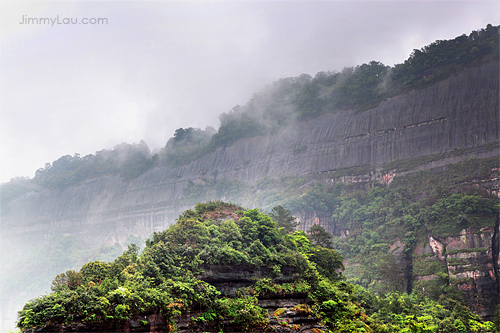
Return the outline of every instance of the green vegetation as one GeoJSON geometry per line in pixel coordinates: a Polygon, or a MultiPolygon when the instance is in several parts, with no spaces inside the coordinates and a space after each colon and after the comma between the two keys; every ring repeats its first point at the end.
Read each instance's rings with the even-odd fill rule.
{"type": "Polygon", "coordinates": [[[461,258],[451,258],[449,257],[448,256],[447,261],[448,266],[455,266],[466,265],[468,264],[466,260],[461,258]]]}
{"type": "MultiPolygon", "coordinates": [[[[391,291],[410,292],[419,288],[408,283],[414,276],[438,273],[447,274],[441,265],[431,260],[430,265],[438,270],[429,269],[425,272],[421,270],[419,260],[433,259],[434,253],[414,258],[413,249],[426,243],[429,234],[438,237],[459,236],[463,229],[480,230],[494,225],[499,206],[498,199],[482,188],[474,185],[480,180],[495,178],[498,173],[499,161],[495,158],[473,159],[446,166],[446,172],[439,170],[421,171],[394,178],[390,186],[375,183],[359,186],[354,184],[332,183],[328,186],[322,184],[333,176],[329,173],[305,176],[301,178],[283,177],[279,179],[263,178],[253,188],[249,186],[244,196],[239,198],[240,202],[251,202],[268,210],[280,205],[294,215],[303,218],[321,217],[333,230],[350,231],[346,237],[334,237],[331,244],[347,261],[345,276],[352,282],[363,286],[373,292],[384,293],[391,291]]],[[[449,287],[452,283],[445,277],[434,283],[439,283],[439,288],[425,288],[427,296],[437,300],[440,295],[454,293],[449,287]]],[[[458,251],[448,250],[447,255],[451,265],[458,265],[451,256],[458,251]]],[[[486,251],[486,249],[473,249],[467,251],[486,251]]]]}
{"type": "Polygon", "coordinates": [[[138,144],[129,144],[123,143],[114,147],[112,150],[102,150],[93,155],[87,155],[81,158],[78,153],[73,156],[67,155],[60,158],[51,164],[47,163],[44,168],[37,170],[33,182],[38,185],[45,188],[65,188],[79,183],[87,179],[104,175],[116,174],[127,180],[133,179],[147,170],[153,165],[154,161],[151,157],[150,150],[144,141],[138,144]]]}
{"type": "MultiPolygon", "coordinates": [[[[254,95],[244,107],[238,106],[227,113],[221,115],[221,126],[210,142],[208,151],[212,151],[219,147],[228,147],[239,139],[257,136],[267,133],[271,133],[297,120],[307,120],[325,113],[343,110],[367,110],[375,107],[388,98],[406,93],[412,90],[423,89],[459,73],[467,68],[499,60],[499,27],[488,24],[485,29],[474,31],[468,36],[463,35],[451,40],[438,40],[419,50],[415,49],[404,63],[390,67],[378,62],[374,61],[354,67],[345,68],[340,72],[318,72],[314,78],[307,74],[303,74],[297,77],[281,79],[254,95]]],[[[293,155],[303,152],[307,147],[303,146],[293,149],[293,155]]]]}
{"type": "Polygon", "coordinates": [[[242,114],[238,106],[233,108],[231,112],[223,114],[220,117],[221,124],[218,131],[214,134],[207,147],[206,153],[207,152],[213,151],[219,147],[228,147],[238,140],[265,134],[265,126],[261,123],[263,120],[256,118],[245,113],[242,114]]]}
{"type": "MultiPolygon", "coordinates": [[[[41,294],[50,289],[52,279],[58,274],[67,270],[77,270],[88,261],[110,261],[116,259],[127,247],[130,241],[141,244],[142,240],[138,237],[130,235],[126,241],[121,244],[116,243],[111,245],[100,246],[82,241],[81,237],[57,235],[52,236],[41,243],[37,233],[25,235],[26,245],[22,252],[12,251],[9,255],[9,261],[3,259],[0,274],[0,287],[2,291],[2,297],[14,299],[15,292],[22,292],[31,295],[41,294]]],[[[21,308],[26,299],[21,298],[12,303],[13,310],[21,308]]]]}
{"type": "MultiPolygon", "coordinates": [[[[286,217],[298,216],[302,218],[321,217],[334,230],[349,231],[348,237],[335,237],[329,241],[330,234],[316,225],[302,237],[310,238],[313,244],[334,248],[343,255],[347,262],[345,274],[349,281],[363,286],[373,292],[382,294],[390,291],[409,292],[424,287],[428,296],[435,300],[444,294],[456,294],[446,272],[441,265],[431,260],[429,266],[417,262],[426,259],[432,259],[433,254],[413,258],[413,250],[427,241],[428,233],[438,237],[458,236],[463,229],[470,228],[479,232],[481,228],[494,226],[499,200],[480,187],[474,185],[479,181],[496,177],[499,161],[495,158],[483,159],[472,159],[446,166],[446,172],[439,170],[420,171],[394,178],[390,186],[374,183],[370,190],[364,185],[337,183],[328,181],[349,174],[370,171],[369,166],[337,170],[328,173],[307,175],[300,178],[288,177],[273,179],[268,177],[261,179],[253,186],[233,181],[204,179],[199,184],[189,183],[184,193],[184,201],[192,204],[198,200],[207,200],[225,197],[238,202],[263,207],[281,227],[285,227],[286,217]],[[413,277],[431,275],[435,273],[447,275],[432,282],[419,282],[414,286],[410,285],[413,277]],[[215,192],[215,186],[219,182],[219,188],[233,189],[234,196],[215,192]],[[283,208],[282,218],[277,211],[279,205],[283,208]]],[[[457,251],[447,251],[450,266],[459,264],[451,256],[457,251]]],[[[288,233],[294,229],[290,226],[285,229],[288,233]]]]}
{"type": "Polygon", "coordinates": [[[496,328],[492,322],[483,322],[479,321],[477,316],[459,302],[448,298],[440,298],[437,302],[429,300],[419,293],[414,293],[410,295],[397,293],[391,293],[387,294],[382,297],[374,297],[361,288],[356,287],[355,292],[358,296],[358,300],[365,308],[369,319],[379,322],[383,322],[384,329],[378,332],[437,332],[441,333],[456,332],[494,332],[496,328]]]}
{"type": "Polygon", "coordinates": [[[197,202],[214,199],[235,200],[243,201],[241,200],[254,190],[244,182],[239,180],[234,180],[230,181],[224,178],[217,180],[214,178],[210,180],[206,178],[202,178],[202,182],[195,184],[191,181],[188,181],[187,187],[183,191],[183,197],[182,201],[188,204],[194,204],[197,202]]]}
{"type": "Polygon", "coordinates": [[[482,252],[486,252],[490,251],[488,249],[483,247],[484,248],[471,248],[467,249],[451,250],[447,251],[447,255],[451,255],[461,253],[467,253],[482,252]]]}
{"type": "MultiPolygon", "coordinates": [[[[373,292],[383,293],[391,291],[410,292],[422,286],[409,283],[414,276],[438,273],[446,273],[441,266],[435,272],[430,268],[424,273],[417,262],[426,258],[412,257],[413,250],[427,241],[428,233],[438,237],[458,236],[464,228],[475,230],[493,226],[499,206],[498,199],[480,187],[474,186],[479,180],[497,177],[499,162],[496,158],[480,159],[472,159],[446,166],[446,172],[438,170],[421,171],[397,177],[389,186],[374,183],[371,189],[353,184],[325,182],[332,178],[361,170],[366,171],[365,167],[338,170],[331,173],[306,175],[301,178],[285,177],[274,179],[267,177],[256,182],[255,186],[241,184],[239,194],[230,199],[243,203],[259,206],[270,212],[275,222],[281,223],[277,212],[271,211],[281,205],[287,216],[320,217],[334,230],[349,230],[347,237],[335,237],[329,242],[327,233],[317,232],[326,236],[324,241],[315,238],[313,230],[307,230],[313,243],[326,247],[333,246],[348,262],[345,275],[350,281],[363,286],[373,292]]],[[[199,184],[189,184],[185,193],[186,199],[195,192],[203,194],[189,200],[217,199],[214,188],[217,181],[206,180],[199,184]]],[[[435,283],[440,287],[426,288],[428,296],[436,300],[443,294],[451,294],[452,290],[446,288],[452,284],[446,276],[435,283]]],[[[455,251],[447,251],[450,265],[459,265],[451,258],[455,251]]]]}
{"type": "Polygon", "coordinates": [[[289,233],[293,232],[300,223],[296,222],[296,218],[292,216],[290,211],[284,208],[280,204],[272,209],[269,215],[276,223],[278,228],[283,228],[284,232],[289,233]]]}
{"type": "MultiPolygon", "coordinates": [[[[284,308],[270,313],[259,305],[259,295],[283,295],[289,293],[306,293],[313,303],[296,305],[293,310],[319,319],[332,332],[452,332],[448,329],[458,329],[468,332],[494,332],[494,325],[490,322],[483,322],[457,301],[445,297],[432,301],[417,293],[410,295],[395,293],[377,296],[358,286],[345,282],[342,277],[342,258],[336,251],[315,245],[301,230],[291,234],[279,232],[274,221],[267,215],[255,209],[245,210],[235,205],[221,202],[209,202],[184,212],[173,226],[161,233],[154,233],[141,255],[138,247],[133,244],[113,262],[91,261],[82,266],[79,271],[71,270],[56,276],[52,285],[52,293],[29,301],[19,313],[18,327],[23,330],[42,327],[48,324],[103,323],[122,325],[135,314],[159,313],[168,325],[168,331],[176,331],[174,319],[181,314],[189,314],[196,309],[200,314],[192,318],[192,322],[202,322],[214,325],[222,331],[225,319],[247,331],[269,328],[269,317],[279,318],[285,314],[284,308]],[[241,289],[235,297],[224,296],[212,285],[203,280],[203,272],[207,265],[252,266],[256,269],[271,267],[269,275],[241,289]],[[286,267],[293,272],[293,282],[277,283],[274,278],[281,275],[281,267],[286,267]]],[[[298,323],[294,328],[301,330],[298,323]]],[[[284,322],[278,325],[289,325],[284,322]]]]}
{"type": "Polygon", "coordinates": [[[325,228],[318,224],[315,224],[307,230],[309,237],[313,243],[313,244],[321,246],[327,248],[331,248],[331,243],[332,235],[324,229],[325,228]]]}
{"type": "MultiPolygon", "coordinates": [[[[376,187],[369,191],[356,191],[342,198],[340,204],[332,216],[332,223],[351,230],[347,238],[335,238],[333,243],[335,248],[351,263],[351,268],[346,273],[353,281],[374,291],[404,290],[403,278],[409,280],[411,269],[414,275],[431,275],[445,272],[445,265],[433,257],[412,260],[411,253],[416,246],[425,242],[428,234],[441,237],[458,235],[465,228],[480,228],[493,226],[499,209],[498,199],[481,193],[464,192],[453,194],[446,192],[424,199],[405,198],[397,189],[376,187]],[[395,244],[398,240],[402,242],[399,256],[405,263],[407,272],[401,271],[401,266],[396,264],[395,257],[389,252],[389,244],[395,244]]],[[[436,300],[443,290],[437,290],[437,294],[430,295],[436,300]]],[[[447,251],[448,256],[465,250],[447,251]]],[[[486,251],[486,249],[472,249],[469,251],[486,251]]],[[[442,284],[448,284],[445,278],[442,284]]]]}
{"type": "Polygon", "coordinates": [[[410,174],[404,176],[396,177],[391,185],[392,188],[397,188],[406,197],[428,196],[432,198],[445,192],[458,187],[465,191],[465,187],[476,184],[478,180],[488,179],[499,173],[493,170],[500,167],[499,159],[494,157],[485,159],[473,159],[467,160],[454,164],[450,164],[446,166],[446,172],[436,172],[436,170],[432,170],[421,171],[410,174]]]}
{"type": "Polygon", "coordinates": [[[11,201],[16,199],[24,194],[37,190],[37,186],[28,178],[22,177],[18,177],[10,180],[10,182],[1,184],[0,187],[0,209],[1,215],[7,214],[9,210],[9,204],[11,201]]]}
{"type": "Polygon", "coordinates": [[[138,144],[131,144],[123,143],[114,147],[112,150],[102,150],[95,153],[95,155],[90,154],[83,157],[76,153],[74,156],[67,155],[63,156],[51,163],[46,163],[45,167],[37,170],[33,179],[25,178],[15,178],[8,182],[0,185],[1,215],[7,214],[9,207],[9,203],[24,194],[34,191],[38,191],[42,189],[64,189],[78,184],[88,179],[108,175],[116,175],[127,181],[137,177],[152,167],[157,159],[157,156],[152,156],[146,142],[142,141],[138,144]]]}
{"type": "Polygon", "coordinates": [[[191,128],[180,128],[176,130],[173,137],[169,139],[166,145],[157,155],[156,165],[165,165],[174,168],[188,163],[198,158],[204,154],[208,144],[214,133],[216,132],[214,128],[208,126],[205,130],[189,127],[191,128]]]}
{"type": "Polygon", "coordinates": [[[413,264],[413,274],[417,276],[428,276],[446,272],[446,264],[439,260],[434,258],[427,260],[415,261],[413,264]]]}
{"type": "Polygon", "coordinates": [[[268,318],[256,304],[256,298],[249,295],[234,299],[222,298],[214,287],[194,277],[203,272],[203,267],[210,264],[264,266],[279,267],[284,266],[293,267],[299,280],[293,285],[284,285],[283,290],[304,289],[304,284],[318,280],[317,272],[305,253],[297,252],[300,247],[295,240],[296,235],[280,235],[271,218],[255,209],[244,211],[236,205],[218,202],[196,205],[195,210],[189,210],[180,216],[176,224],[163,232],[153,234],[142,254],[138,255],[138,248],[133,245],[112,263],[96,261],[85,264],[78,272],[71,271],[58,275],[53,283],[53,293],[29,302],[20,313],[19,327],[23,329],[51,323],[88,322],[101,322],[127,320],[132,314],[155,310],[169,320],[182,312],[195,306],[216,314],[215,318],[226,316],[244,327],[265,324],[268,318]],[[234,218],[220,221],[226,215],[234,218]],[[243,308],[249,311],[242,313],[243,308]]]}
{"type": "MultiPolygon", "coordinates": [[[[21,311],[19,327],[26,328],[64,322],[118,322],[145,311],[156,311],[169,320],[196,307],[205,311],[195,320],[221,323],[223,316],[245,328],[268,325],[267,316],[258,305],[258,296],[264,293],[307,292],[315,304],[301,310],[318,316],[332,331],[415,332],[492,331],[490,323],[482,323],[458,303],[462,299],[456,286],[470,281],[466,279],[451,279],[444,264],[432,255],[413,257],[413,251],[425,243],[429,234],[439,237],[458,236],[463,229],[480,230],[494,225],[499,206],[498,199],[476,184],[498,176],[499,158],[469,160],[446,166],[446,172],[437,168],[396,177],[389,186],[375,183],[343,184],[339,177],[369,174],[373,169],[369,164],[299,177],[262,178],[253,186],[238,180],[227,180],[217,171],[189,182],[177,204],[192,205],[201,201],[220,199],[261,207],[270,214],[218,202],[198,205],[181,216],[174,227],[152,236],[142,254],[133,245],[120,258],[124,243],[93,250],[70,236],[54,237],[32,257],[19,254],[16,266],[22,267],[16,276],[0,276],[5,285],[19,286],[17,281],[32,279],[31,290],[39,289],[46,278],[72,268],[54,279],[53,293],[32,301],[21,311]],[[268,267],[269,277],[257,281],[236,298],[222,297],[211,285],[196,278],[207,265],[268,267]],[[293,230],[297,227],[292,215],[307,219],[320,219],[345,236],[333,237],[317,224],[305,232],[293,230]],[[295,282],[279,285],[273,279],[281,275],[284,267],[293,267],[297,273],[295,282]],[[34,269],[24,268],[28,262],[38,262],[34,269]],[[428,280],[411,281],[424,275],[428,280]]],[[[448,41],[438,41],[420,50],[415,50],[407,61],[392,68],[373,62],[336,73],[319,73],[313,78],[307,75],[280,80],[252,97],[248,104],[221,115],[221,126],[217,132],[213,129],[179,128],[159,153],[153,156],[145,143],[124,144],[83,157],[66,155],[38,170],[34,179],[17,178],[0,186],[1,214],[8,212],[10,202],[27,193],[47,189],[65,189],[95,177],[111,175],[130,181],[155,166],[179,167],[221,147],[229,147],[237,140],[278,131],[289,124],[339,110],[352,109],[360,111],[376,106],[388,97],[426,87],[471,67],[498,60],[498,27],[489,26],[483,30],[448,41]]],[[[466,152],[458,149],[454,152],[391,162],[383,170],[409,171],[420,165],[466,152]]],[[[489,251],[485,248],[446,251],[448,266],[467,265],[467,261],[452,256],[460,253],[489,251]]],[[[300,146],[289,152],[295,155],[307,151],[307,146],[300,146]]],[[[481,148],[498,149],[498,142],[481,148]]],[[[477,267],[459,267],[468,271],[477,267]]]]}

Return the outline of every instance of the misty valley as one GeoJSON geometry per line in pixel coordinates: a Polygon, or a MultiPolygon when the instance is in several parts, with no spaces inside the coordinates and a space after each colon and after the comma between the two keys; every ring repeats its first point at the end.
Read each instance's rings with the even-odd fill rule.
{"type": "Polygon", "coordinates": [[[374,61],[343,70],[279,79],[253,95],[247,103],[220,115],[220,128],[178,128],[163,148],[152,151],[144,141],[134,144],[125,143],[87,155],[65,155],[37,170],[33,178],[19,177],[1,185],[1,253],[0,292],[2,327],[29,332],[444,332],[500,332],[500,209],[499,26],[488,25],[483,29],[416,49],[403,63],[390,66],[374,61]]]}

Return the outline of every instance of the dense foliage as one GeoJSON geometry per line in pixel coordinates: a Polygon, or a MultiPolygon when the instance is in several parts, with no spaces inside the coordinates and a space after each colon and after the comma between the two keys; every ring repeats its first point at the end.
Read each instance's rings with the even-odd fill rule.
{"type": "MultiPolygon", "coordinates": [[[[494,326],[489,322],[484,322],[455,300],[441,298],[438,303],[430,300],[419,294],[405,295],[394,293],[383,296],[377,296],[343,281],[339,271],[343,269],[342,257],[332,250],[313,244],[304,232],[280,233],[271,217],[255,209],[244,210],[232,204],[211,202],[198,205],[180,216],[176,224],[164,231],[153,235],[142,254],[134,244],[113,262],[94,261],[83,265],[79,271],[68,271],[55,277],[52,286],[52,293],[29,301],[19,313],[19,328],[24,329],[52,324],[123,322],[130,319],[132,315],[152,312],[161,314],[170,325],[170,330],[175,331],[174,318],[182,313],[188,313],[194,309],[201,310],[201,314],[191,320],[215,323],[223,331],[223,318],[230,318],[232,323],[239,325],[246,331],[254,327],[267,328],[270,314],[259,305],[259,294],[307,292],[314,303],[297,306],[299,310],[320,319],[332,332],[415,332],[417,328],[422,332],[493,332],[494,326]],[[236,297],[223,296],[215,287],[199,278],[208,265],[270,267],[269,276],[254,282],[251,286],[242,288],[236,297]],[[294,282],[277,284],[273,279],[281,275],[282,266],[292,268],[295,273],[294,282]]],[[[278,310],[273,315],[278,317],[283,313],[278,310]]]]}
{"type": "MultiPolygon", "coordinates": [[[[358,169],[334,171],[330,174],[311,175],[300,178],[264,179],[257,184],[252,196],[254,203],[267,209],[276,205],[281,204],[303,220],[320,218],[323,225],[336,234],[331,244],[348,262],[345,274],[352,282],[363,286],[374,292],[383,293],[391,291],[410,292],[425,289],[428,297],[436,300],[443,294],[460,300],[462,296],[457,291],[457,284],[466,282],[451,278],[445,266],[455,260],[451,250],[441,259],[432,256],[427,258],[412,257],[412,253],[427,242],[429,235],[439,238],[458,236],[464,229],[481,234],[481,229],[494,227],[500,206],[498,198],[476,184],[498,177],[499,158],[481,159],[474,159],[448,165],[445,173],[434,170],[416,172],[394,178],[390,185],[374,183],[364,185],[337,183],[327,186],[323,184],[335,181],[346,172],[356,173],[358,169]],[[411,281],[417,276],[424,276],[438,274],[440,278],[429,282],[423,280],[412,286],[411,281]],[[260,187],[268,190],[259,192],[260,187]]],[[[327,247],[329,242],[327,235],[322,242],[319,237],[324,234],[319,225],[313,225],[308,231],[312,240],[318,236],[317,243],[327,247]]],[[[401,163],[405,171],[408,163],[401,163]]],[[[488,250],[477,248],[477,252],[488,250]]]]}
{"type": "Polygon", "coordinates": [[[44,168],[37,170],[33,181],[35,184],[45,188],[65,188],[79,183],[89,178],[110,174],[116,174],[127,180],[133,179],[147,170],[153,165],[154,161],[151,156],[149,148],[145,142],[143,140],[138,144],[131,144],[123,143],[114,147],[112,150],[103,150],[99,151],[94,155],[90,154],[80,158],[79,154],[63,156],[51,164],[47,163],[44,168]]]}
{"type": "MultiPolygon", "coordinates": [[[[429,257],[424,259],[412,256],[413,251],[427,242],[429,234],[439,238],[458,236],[465,228],[481,234],[481,228],[493,228],[500,205],[496,197],[475,184],[498,177],[499,162],[497,158],[466,160],[460,163],[448,165],[445,173],[434,170],[416,172],[394,178],[390,186],[378,183],[368,185],[371,189],[364,185],[331,183],[346,174],[370,173],[370,169],[360,167],[333,171],[328,174],[305,176],[301,178],[283,177],[279,179],[263,178],[253,186],[226,181],[222,182],[237,193],[232,199],[262,207],[271,212],[276,222],[280,220],[277,205],[282,205],[284,211],[290,211],[289,215],[300,216],[301,220],[321,218],[323,225],[328,227],[328,232],[316,224],[306,230],[313,243],[326,247],[333,246],[349,263],[346,274],[350,281],[362,285],[372,291],[377,292],[426,290],[426,295],[436,301],[442,294],[460,300],[462,296],[457,291],[457,285],[465,282],[450,277],[445,264],[453,264],[453,252],[448,251],[444,258],[429,257]],[[428,282],[423,280],[414,285],[410,282],[417,276],[425,276],[439,273],[439,279],[428,282]],[[346,235],[346,237],[334,237],[332,242],[329,232],[346,235]]],[[[185,191],[185,200],[220,198],[211,189],[217,181],[207,181],[195,185],[191,184],[185,191]]],[[[410,160],[391,163],[391,169],[408,170],[408,166],[420,165],[410,160]]],[[[464,270],[475,268],[464,266],[464,270]]]]}
{"type": "Polygon", "coordinates": [[[284,232],[288,233],[293,232],[300,223],[296,221],[296,218],[292,216],[291,212],[279,205],[272,209],[269,215],[277,224],[277,228],[283,228],[284,232]]]}
{"type": "Polygon", "coordinates": [[[157,154],[157,165],[165,165],[171,167],[176,167],[190,162],[198,158],[203,155],[210,140],[216,131],[212,127],[208,127],[204,130],[190,127],[188,129],[180,128],[176,130],[173,137],[169,139],[165,147],[157,154]]]}
{"type": "Polygon", "coordinates": [[[329,112],[335,112],[341,110],[353,110],[362,111],[375,107],[388,98],[417,89],[423,89],[460,72],[469,67],[479,66],[486,63],[499,60],[499,26],[489,25],[484,29],[474,31],[468,36],[464,34],[452,40],[438,40],[420,49],[415,49],[404,63],[389,67],[375,60],[355,67],[344,68],[341,72],[318,72],[314,78],[307,74],[303,74],[297,77],[280,79],[252,97],[244,107],[238,106],[229,112],[221,115],[221,126],[208,145],[208,150],[213,150],[218,147],[230,146],[238,139],[256,136],[272,132],[297,120],[305,120],[329,112]]]}

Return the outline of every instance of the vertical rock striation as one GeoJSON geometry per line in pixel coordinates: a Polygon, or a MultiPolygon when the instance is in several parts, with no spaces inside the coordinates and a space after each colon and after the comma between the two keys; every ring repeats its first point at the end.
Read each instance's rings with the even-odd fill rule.
{"type": "Polygon", "coordinates": [[[462,148],[472,148],[499,141],[499,90],[498,63],[493,63],[477,68],[472,68],[428,88],[392,98],[380,104],[377,108],[364,112],[344,111],[325,115],[296,125],[269,136],[240,140],[230,147],[220,148],[187,165],[174,169],[154,168],[130,182],[125,182],[116,176],[108,176],[86,181],[77,186],[59,190],[30,193],[12,202],[9,213],[2,218],[2,232],[7,235],[33,233],[74,233],[99,243],[121,241],[130,233],[145,235],[164,228],[186,207],[178,202],[188,181],[200,181],[202,177],[233,180],[237,179],[252,184],[264,177],[277,178],[284,175],[296,176],[364,165],[379,167],[390,161],[448,152],[462,148]],[[96,229],[103,231],[98,237],[94,237],[96,229]],[[88,233],[89,228],[93,229],[92,235],[88,233]],[[300,146],[301,153],[295,153],[300,146]]]}

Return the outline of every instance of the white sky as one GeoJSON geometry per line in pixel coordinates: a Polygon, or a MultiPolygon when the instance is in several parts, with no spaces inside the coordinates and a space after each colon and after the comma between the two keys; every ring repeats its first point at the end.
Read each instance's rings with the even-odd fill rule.
{"type": "Polygon", "coordinates": [[[489,23],[498,26],[500,19],[500,1],[347,1],[298,2],[278,1],[228,2],[224,1],[184,2],[135,2],[119,1],[97,2],[13,2],[1,1],[0,96],[0,183],[16,176],[33,176],[36,170],[64,155],[78,153],[85,155],[103,149],[109,149],[122,142],[137,143],[143,138],[152,149],[162,147],[177,127],[218,127],[218,115],[246,102],[256,92],[276,79],[308,73],[313,76],[320,71],[337,70],[375,60],[390,65],[403,62],[414,49],[423,47],[438,39],[448,39],[483,28],[489,23]],[[24,18],[56,18],[62,19],[107,18],[107,25],[21,24],[24,18]]]}

